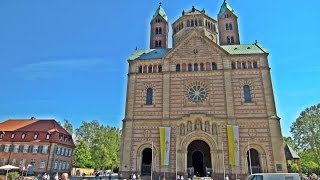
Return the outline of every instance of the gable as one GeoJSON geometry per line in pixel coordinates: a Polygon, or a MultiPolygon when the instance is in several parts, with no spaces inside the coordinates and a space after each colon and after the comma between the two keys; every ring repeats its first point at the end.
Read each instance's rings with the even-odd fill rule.
{"type": "Polygon", "coordinates": [[[199,58],[199,59],[206,58],[210,58],[220,56],[224,56],[228,55],[228,52],[226,51],[218,45],[209,39],[204,35],[197,30],[195,28],[190,34],[175,47],[165,56],[165,58],[169,58],[174,60],[176,58],[182,59],[199,58]]]}

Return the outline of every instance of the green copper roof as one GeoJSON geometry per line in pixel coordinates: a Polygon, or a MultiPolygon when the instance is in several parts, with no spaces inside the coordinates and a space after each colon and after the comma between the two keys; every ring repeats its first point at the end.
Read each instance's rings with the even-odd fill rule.
{"type": "Polygon", "coordinates": [[[159,15],[162,17],[168,22],[168,18],[163,8],[162,7],[161,2],[158,8],[153,16],[152,20],[158,16],[159,15]]]}
{"type": "Polygon", "coordinates": [[[257,43],[253,43],[255,44],[250,44],[232,45],[226,45],[220,46],[225,50],[230,54],[233,55],[241,55],[258,54],[268,54],[268,51],[259,44],[257,43]]]}
{"type": "Polygon", "coordinates": [[[227,10],[231,11],[233,14],[237,16],[235,12],[232,8],[226,1],[227,0],[224,0],[223,4],[221,6],[218,16],[219,19],[225,12],[227,10]]]}
{"type": "Polygon", "coordinates": [[[128,59],[131,60],[143,60],[156,59],[160,59],[164,57],[171,49],[171,48],[162,48],[160,49],[150,49],[140,50],[136,50],[130,55],[128,59]]]}

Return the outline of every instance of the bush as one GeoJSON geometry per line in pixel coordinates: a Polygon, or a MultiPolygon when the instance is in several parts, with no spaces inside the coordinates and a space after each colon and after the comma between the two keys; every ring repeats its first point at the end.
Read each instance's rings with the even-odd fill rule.
{"type": "Polygon", "coordinates": [[[8,175],[8,179],[13,180],[19,177],[19,172],[15,171],[11,171],[13,172],[9,172],[8,175]]]}

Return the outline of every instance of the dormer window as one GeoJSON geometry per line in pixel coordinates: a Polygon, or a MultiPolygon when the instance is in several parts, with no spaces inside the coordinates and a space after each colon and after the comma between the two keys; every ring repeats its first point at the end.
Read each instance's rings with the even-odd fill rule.
{"type": "Polygon", "coordinates": [[[34,139],[38,139],[39,134],[37,133],[34,134],[34,139]]]}
{"type": "Polygon", "coordinates": [[[63,140],[63,134],[59,134],[59,139],[62,140],[63,140]]]}
{"type": "Polygon", "coordinates": [[[5,133],[4,132],[0,132],[0,139],[3,139],[5,133]]]}
{"type": "Polygon", "coordinates": [[[50,139],[51,135],[52,134],[48,132],[46,135],[46,138],[47,140],[50,139]]]}
{"type": "Polygon", "coordinates": [[[23,132],[21,138],[24,139],[25,139],[26,135],[25,131],[24,134],[23,132]]]}
{"type": "Polygon", "coordinates": [[[16,133],[12,133],[11,135],[11,139],[13,139],[15,137],[16,133]]]}

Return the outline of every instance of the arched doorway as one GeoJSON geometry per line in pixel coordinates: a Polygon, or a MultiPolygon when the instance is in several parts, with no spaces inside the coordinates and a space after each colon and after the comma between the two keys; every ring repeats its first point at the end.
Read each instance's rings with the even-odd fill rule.
{"type": "Polygon", "coordinates": [[[207,143],[201,140],[196,140],[192,142],[188,146],[187,163],[188,170],[192,169],[193,173],[198,177],[202,177],[206,176],[206,173],[209,169],[211,172],[211,159],[210,148],[207,143]]]}
{"type": "Polygon", "coordinates": [[[142,155],[142,160],[141,171],[141,175],[151,175],[152,163],[152,150],[151,148],[147,148],[143,150],[142,155]]]}
{"type": "Polygon", "coordinates": [[[253,174],[256,173],[260,173],[262,172],[261,169],[260,161],[259,156],[259,152],[255,149],[251,148],[250,151],[250,155],[248,150],[247,152],[247,156],[248,168],[249,175],[251,172],[251,170],[253,174]],[[251,163],[250,161],[251,159],[251,163]]]}

